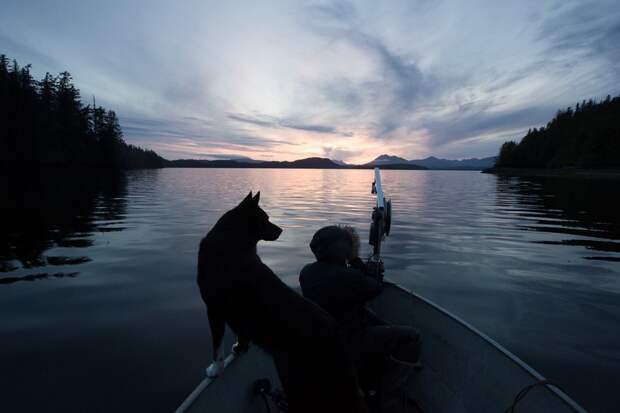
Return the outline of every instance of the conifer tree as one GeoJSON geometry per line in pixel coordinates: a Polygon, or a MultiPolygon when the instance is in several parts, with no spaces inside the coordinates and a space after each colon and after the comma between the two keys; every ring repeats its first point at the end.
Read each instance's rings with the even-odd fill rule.
{"type": "Polygon", "coordinates": [[[21,68],[16,60],[11,63],[5,55],[0,55],[0,162],[13,165],[45,165],[49,164],[117,168],[152,167],[162,167],[164,160],[152,151],[147,151],[125,143],[118,118],[113,111],[106,111],[103,107],[87,106],[82,105],[79,91],[74,84],[70,73],[65,71],[56,76],[47,73],[40,81],[35,81],[30,72],[30,64],[21,68]]]}
{"type": "Polygon", "coordinates": [[[548,168],[569,167],[592,168],[615,168],[620,167],[620,96],[612,98],[609,94],[604,100],[597,102],[591,99],[577,103],[574,110],[570,107],[565,110],[558,111],[554,118],[544,127],[530,129],[519,143],[507,142],[501,147],[496,166],[501,167],[528,168],[548,168]]]}

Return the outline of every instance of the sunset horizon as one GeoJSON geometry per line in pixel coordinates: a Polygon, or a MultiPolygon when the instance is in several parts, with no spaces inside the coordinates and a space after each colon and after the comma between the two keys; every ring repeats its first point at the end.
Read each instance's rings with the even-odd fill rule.
{"type": "Polygon", "coordinates": [[[507,5],[481,1],[474,6],[435,2],[401,2],[389,6],[378,3],[333,1],[293,4],[286,2],[235,4],[188,2],[177,4],[133,2],[120,6],[112,2],[98,4],[96,9],[78,1],[63,3],[62,13],[50,2],[41,5],[35,14],[22,2],[7,1],[0,19],[0,51],[24,65],[31,63],[36,78],[69,70],[85,102],[95,101],[117,112],[126,142],[154,150],[167,159],[218,159],[241,156],[265,160],[292,160],[315,156],[361,164],[385,153],[413,160],[430,156],[452,159],[495,157],[504,141],[520,139],[528,129],[546,124],[558,110],[590,98],[597,100],[620,92],[617,67],[620,13],[613,1],[552,3],[530,1],[507,5]]]}

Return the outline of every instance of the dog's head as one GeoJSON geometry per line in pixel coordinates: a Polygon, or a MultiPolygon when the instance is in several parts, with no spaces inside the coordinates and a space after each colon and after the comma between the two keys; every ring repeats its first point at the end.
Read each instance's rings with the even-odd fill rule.
{"type": "Polygon", "coordinates": [[[258,242],[259,240],[272,241],[277,240],[282,232],[282,229],[269,221],[269,217],[259,205],[260,195],[258,191],[254,197],[251,192],[250,192],[246,198],[235,208],[236,212],[242,217],[242,222],[247,226],[246,228],[250,236],[258,242]]]}

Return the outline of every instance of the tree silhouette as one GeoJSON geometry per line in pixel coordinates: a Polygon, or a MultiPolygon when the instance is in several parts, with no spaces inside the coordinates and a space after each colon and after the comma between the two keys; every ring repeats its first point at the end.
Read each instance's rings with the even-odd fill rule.
{"type": "Polygon", "coordinates": [[[558,111],[554,118],[544,127],[537,129],[530,129],[520,142],[507,142],[502,145],[496,164],[497,167],[529,168],[555,168],[564,167],[601,168],[620,167],[620,96],[613,98],[609,94],[603,101],[596,102],[591,99],[577,104],[574,110],[570,107],[565,110],[558,111]]]}
{"type": "Polygon", "coordinates": [[[41,164],[50,165],[74,165],[104,167],[117,169],[124,168],[143,168],[162,167],[165,160],[152,151],[146,150],[125,143],[117,116],[113,111],[98,107],[82,104],[79,90],[75,87],[70,73],[66,71],[54,76],[47,72],[41,81],[34,80],[30,73],[30,64],[21,68],[15,59],[11,64],[5,55],[0,55],[0,162],[4,164],[21,165],[41,164]]]}

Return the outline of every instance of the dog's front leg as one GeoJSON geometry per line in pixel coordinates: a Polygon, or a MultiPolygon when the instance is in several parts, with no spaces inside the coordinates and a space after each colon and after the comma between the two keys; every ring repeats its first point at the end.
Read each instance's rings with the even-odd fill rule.
{"type": "Polygon", "coordinates": [[[244,353],[248,351],[249,347],[250,340],[242,335],[238,335],[237,338],[237,342],[232,346],[232,350],[234,354],[238,355],[244,353]]]}
{"type": "Polygon", "coordinates": [[[213,349],[213,362],[207,367],[206,372],[207,376],[212,378],[218,376],[224,368],[224,359],[220,356],[219,349],[225,333],[225,321],[216,311],[208,310],[208,317],[211,330],[213,349]]]}

